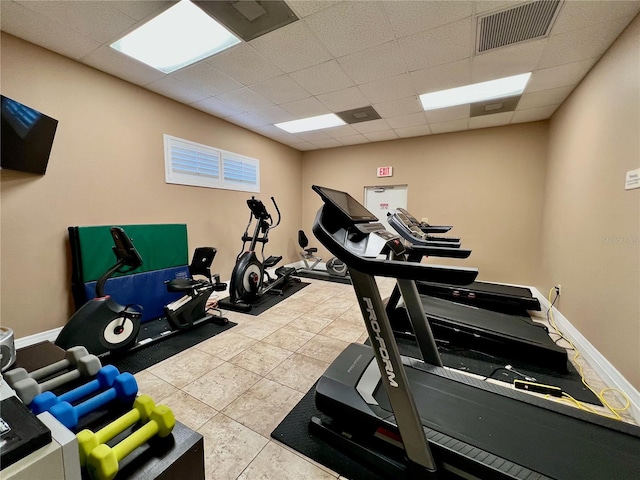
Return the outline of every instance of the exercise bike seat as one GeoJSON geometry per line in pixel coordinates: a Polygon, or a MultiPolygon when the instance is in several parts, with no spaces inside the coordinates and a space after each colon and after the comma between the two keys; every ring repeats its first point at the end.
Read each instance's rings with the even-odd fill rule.
{"type": "Polygon", "coordinates": [[[315,247],[311,247],[307,248],[309,243],[308,239],[306,235],[303,230],[299,230],[298,233],[298,242],[301,248],[309,255],[315,253],[319,250],[315,247]]]}
{"type": "Polygon", "coordinates": [[[281,256],[274,256],[272,255],[265,259],[263,264],[265,269],[266,268],[270,268],[274,266],[279,262],[281,261],[283,257],[281,256]]]}

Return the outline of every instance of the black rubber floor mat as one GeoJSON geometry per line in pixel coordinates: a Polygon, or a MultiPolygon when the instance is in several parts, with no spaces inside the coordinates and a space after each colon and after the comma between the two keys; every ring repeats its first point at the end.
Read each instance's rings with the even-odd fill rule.
{"type": "Polygon", "coordinates": [[[270,435],[272,437],[306,456],[311,459],[352,480],[383,480],[377,473],[358,463],[344,453],[338,450],[318,437],[311,435],[308,429],[309,420],[314,416],[323,416],[315,407],[314,395],[315,389],[315,384],[270,435]]]}
{"type": "Polygon", "coordinates": [[[109,363],[117,367],[120,371],[127,372],[134,374],[152,366],[195,345],[215,336],[233,327],[238,324],[229,321],[226,325],[220,325],[208,322],[199,325],[191,329],[182,331],[159,341],[134,350],[117,355],[110,355],[103,359],[104,363],[109,363]]]}
{"type": "Polygon", "coordinates": [[[282,295],[272,294],[268,293],[263,296],[255,303],[251,305],[251,308],[248,312],[243,309],[237,308],[229,301],[229,297],[226,297],[220,300],[218,304],[220,309],[240,312],[255,316],[259,315],[289,297],[306,287],[310,284],[306,282],[291,282],[284,287],[282,295]]]}
{"type": "Polygon", "coordinates": [[[298,271],[293,275],[297,277],[307,278],[326,281],[334,283],[346,284],[351,285],[351,281],[350,277],[342,277],[326,274],[321,273],[323,272],[303,271],[298,271]]]}

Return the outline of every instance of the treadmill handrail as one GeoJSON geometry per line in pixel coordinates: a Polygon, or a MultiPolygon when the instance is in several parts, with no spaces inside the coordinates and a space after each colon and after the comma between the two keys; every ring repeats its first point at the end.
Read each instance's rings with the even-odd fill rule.
{"type": "Polygon", "coordinates": [[[471,253],[471,250],[458,248],[423,245],[410,245],[406,249],[426,256],[432,256],[452,258],[465,259],[469,257],[471,253]]]}
{"type": "Polygon", "coordinates": [[[467,285],[475,280],[478,274],[478,269],[474,268],[450,266],[430,265],[393,260],[364,257],[351,252],[338,242],[323,224],[322,219],[325,207],[324,205],[318,212],[313,227],[313,232],[321,243],[335,256],[349,266],[361,272],[376,276],[440,282],[457,285],[467,285]]]}

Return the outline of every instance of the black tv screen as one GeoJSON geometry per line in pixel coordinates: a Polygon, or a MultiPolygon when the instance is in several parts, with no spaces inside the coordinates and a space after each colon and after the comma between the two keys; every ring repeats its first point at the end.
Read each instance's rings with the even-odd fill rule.
{"type": "Polygon", "coordinates": [[[0,168],[44,175],[46,170],[57,126],[58,121],[21,103],[1,95],[1,122],[0,141],[1,147],[0,168]]]}

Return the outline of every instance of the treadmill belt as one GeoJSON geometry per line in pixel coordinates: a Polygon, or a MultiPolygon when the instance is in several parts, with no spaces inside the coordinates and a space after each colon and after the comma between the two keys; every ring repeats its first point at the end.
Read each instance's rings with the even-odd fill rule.
{"type": "MultiPolygon", "coordinates": [[[[485,383],[472,379],[465,379],[465,383],[452,380],[460,375],[440,369],[444,376],[423,372],[413,368],[406,368],[414,398],[424,426],[530,469],[558,479],[623,479],[631,471],[640,472],[640,438],[630,432],[637,427],[595,416],[593,423],[543,408],[532,403],[519,402],[500,394],[474,387],[474,383],[485,383]],[[622,431],[614,431],[601,424],[615,424],[622,431]]],[[[378,391],[375,397],[382,408],[391,411],[385,394],[378,391]]],[[[485,388],[497,392],[504,389],[485,384],[485,388]]],[[[584,413],[576,410],[578,418],[584,413]]],[[[434,432],[428,432],[428,437],[432,437],[434,432]]]]}
{"type": "MultiPolygon", "coordinates": [[[[567,362],[567,373],[557,372],[524,362],[488,354],[484,352],[453,347],[437,342],[438,350],[444,365],[454,369],[499,380],[511,384],[516,380],[525,380],[524,376],[535,378],[537,383],[556,386],[580,401],[596,405],[602,405],[595,395],[584,385],[579,374],[571,362],[567,362]],[[515,371],[503,368],[507,365],[511,365],[515,371]]],[[[421,353],[414,338],[395,337],[401,355],[421,359],[421,353]]],[[[365,343],[369,344],[368,339],[365,343]]]]}

